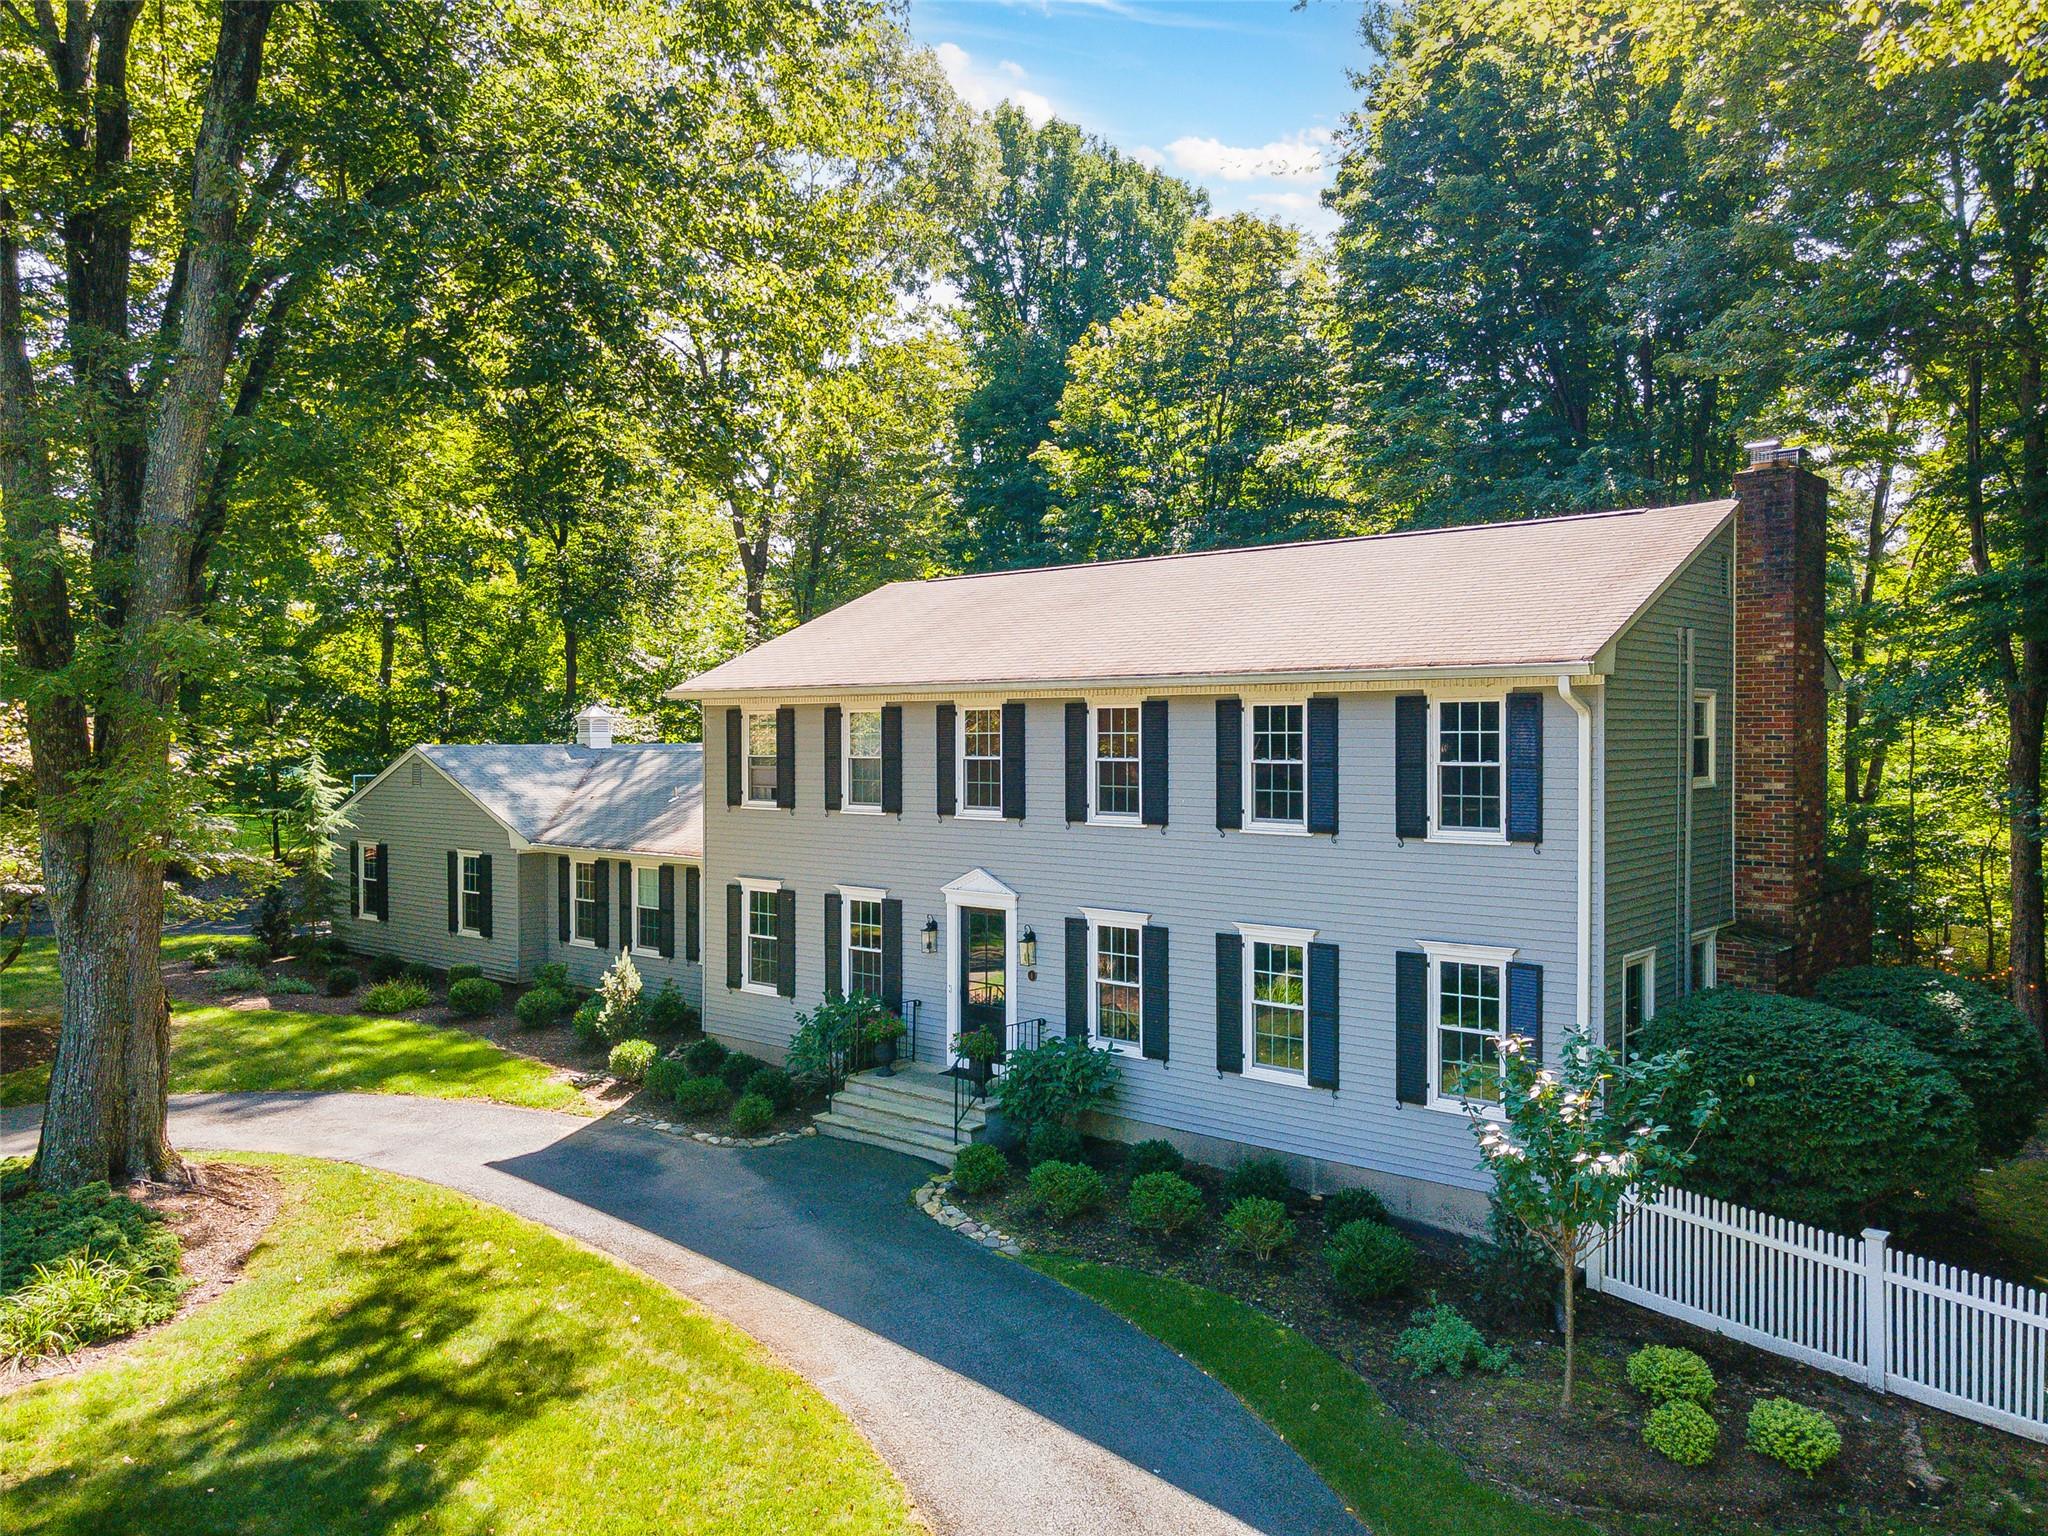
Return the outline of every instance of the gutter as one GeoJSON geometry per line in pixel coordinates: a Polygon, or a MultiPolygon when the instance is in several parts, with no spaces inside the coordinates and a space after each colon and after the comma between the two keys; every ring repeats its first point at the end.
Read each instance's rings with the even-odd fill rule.
{"type": "Polygon", "coordinates": [[[1591,1020],[1592,815],[1592,724],[1590,706],[1573,690],[1572,675],[1560,672],[1556,681],[1561,697],[1578,715],[1577,750],[1577,906],[1576,957],[1577,961],[1575,1027],[1583,1035],[1590,1036],[1591,1020]]]}

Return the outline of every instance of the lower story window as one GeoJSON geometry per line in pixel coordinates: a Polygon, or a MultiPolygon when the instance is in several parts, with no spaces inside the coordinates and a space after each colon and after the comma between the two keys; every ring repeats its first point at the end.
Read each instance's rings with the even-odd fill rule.
{"type": "Polygon", "coordinates": [[[847,996],[863,996],[878,999],[883,995],[882,964],[882,900],[873,898],[852,898],[847,901],[847,996]]]}
{"type": "Polygon", "coordinates": [[[747,892],[746,983],[753,986],[774,989],[779,977],[777,891],[773,889],[752,889],[747,892]]]}
{"type": "Polygon", "coordinates": [[[1696,991],[1711,989],[1717,985],[1717,951],[1716,932],[1709,930],[1695,935],[1691,942],[1690,980],[1692,989],[1696,991]]]}
{"type": "Polygon", "coordinates": [[[635,898],[635,947],[651,952],[659,952],[661,935],[660,886],[659,869],[655,867],[639,867],[633,871],[635,898]]]}
{"type": "Polygon", "coordinates": [[[1106,924],[1094,926],[1094,955],[1093,976],[1094,1032],[1098,1040],[1113,1045],[1138,1045],[1141,1038],[1142,991],[1141,970],[1141,929],[1137,926],[1106,924]]]}
{"type": "Polygon", "coordinates": [[[1432,1101],[1449,1105],[1499,1102],[1498,1073],[1505,1028],[1505,989],[1506,953],[1443,946],[1429,950],[1431,995],[1430,1086],[1432,1101]]]}
{"type": "Polygon", "coordinates": [[[579,862],[574,867],[574,918],[573,935],[577,939],[592,943],[597,943],[602,905],[598,890],[596,865],[592,862],[579,862]]]}
{"type": "Polygon", "coordinates": [[[460,925],[463,933],[480,934],[484,923],[484,896],[482,886],[482,860],[480,854],[465,852],[460,857],[461,906],[460,925]]]}
{"type": "Polygon", "coordinates": [[[1306,996],[1305,945],[1254,939],[1251,945],[1251,1065],[1288,1074],[1306,1073],[1306,996]]]}
{"type": "Polygon", "coordinates": [[[1655,1013],[1655,952],[1646,950],[1628,956],[1623,961],[1620,1053],[1625,1056],[1631,1053],[1640,1030],[1655,1013]]]}
{"type": "Polygon", "coordinates": [[[378,845],[363,845],[360,850],[361,869],[358,907],[361,916],[375,920],[380,918],[378,899],[378,888],[383,874],[382,863],[378,856],[378,845]]]}

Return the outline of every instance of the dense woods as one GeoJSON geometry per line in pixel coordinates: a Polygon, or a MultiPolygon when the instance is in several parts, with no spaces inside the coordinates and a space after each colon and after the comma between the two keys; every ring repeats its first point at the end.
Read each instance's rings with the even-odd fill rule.
{"type": "Polygon", "coordinates": [[[662,691],[736,649],[900,577],[1719,495],[1755,436],[1806,442],[1836,486],[1830,646],[1844,678],[1833,736],[1836,855],[1875,881],[1882,949],[2001,977],[2042,1020],[2041,774],[2048,697],[2047,54],[2026,1],[1907,3],[1370,5],[1361,20],[1374,60],[1340,143],[1333,242],[1244,215],[1212,218],[1204,194],[1067,124],[965,109],[886,4],[407,0],[338,5],[0,1],[0,507],[5,514],[7,750],[0,752],[0,895],[44,887],[69,964],[50,1121],[73,1126],[57,1178],[171,1170],[161,1131],[164,1019],[153,948],[164,868],[206,871],[226,856],[221,813],[283,805],[309,752],[340,773],[371,770],[414,740],[561,739],[578,704],[602,697],[671,736],[696,726],[662,691]]]}

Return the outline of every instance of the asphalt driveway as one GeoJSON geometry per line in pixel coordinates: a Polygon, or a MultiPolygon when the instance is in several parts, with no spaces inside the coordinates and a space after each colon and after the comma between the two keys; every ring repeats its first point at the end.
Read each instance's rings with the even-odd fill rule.
{"type": "MultiPolygon", "coordinates": [[[[341,1159],[431,1180],[482,1198],[612,1253],[732,1321],[771,1348],[848,1414],[902,1478],[935,1530],[983,1536],[1065,1536],[1069,1533],[1350,1533],[1362,1530],[1302,1460],[1221,1386],[1113,1314],[1018,1263],[980,1249],[930,1222],[907,1199],[929,1167],[881,1149],[814,1138],[767,1149],[712,1148],[631,1125],[477,1103],[361,1095],[182,1095],[173,1099],[172,1138],[182,1148],[278,1151],[341,1159]]],[[[32,1151],[34,1109],[0,1112],[0,1154],[32,1151]]]]}

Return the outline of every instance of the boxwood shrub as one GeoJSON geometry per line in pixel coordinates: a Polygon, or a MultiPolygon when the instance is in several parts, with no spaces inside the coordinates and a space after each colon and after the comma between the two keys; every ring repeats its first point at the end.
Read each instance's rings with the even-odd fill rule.
{"type": "Polygon", "coordinates": [[[1008,1180],[1009,1168],[1007,1160],[998,1148],[988,1143],[973,1143],[961,1148],[956,1155],[952,1174],[954,1182],[965,1195],[980,1196],[998,1189],[1008,1180]]]}
{"type": "Polygon", "coordinates": [[[1083,1160],[1082,1137],[1072,1127],[1055,1122],[1047,1122],[1034,1127],[1029,1135],[1026,1146],[1026,1162],[1032,1166],[1051,1161],[1078,1163],[1083,1160]]]}
{"type": "Polygon", "coordinates": [[[714,1038],[707,1036],[690,1043],[683,1052],[683,1058],[693,1073],[702,1076],[712,1075],[719,1071],[728,1053],[723,1044],[714,1038]]]}
{"type": "Polygon", "coordinates": [[[1133,1225],[1141,1230],[1172,1236],[1197,1226],[1208,1213],[1199,1188],[1178,1173],[1163,1170],[1141,1174],[1132,1181],[1127,1198],[1128,1212],[1133,1225]]]}
{"type": "Polygon", "coordinates": [[[1282,1201],[1262,1195],[1249,1195],[1233,1201],[1222,1220],[1225,1247],[1245,1253],[1260,1263],[1267,1262],[1290,1244],[1295,1236],[1293,1219],[1282,1201]]]}
{"type": "Polygon", "coordinates": [[[1685,1181],[1698,1192],[1844,1232],[1871,1224],[1894,1226],[1951,1203],[1976,1165],[1976,1135],[1970,1102],[1942,1064],[1885,1024],[1814,1001],[1722,988],[1696,994],[1656,1014],[1641,1033],[1644,1052],[1690,1049],[1694,1065],[1668,1112],[1672,1123],[1684,1123],[1695,1096],[1710,1092],[1719,1099],[1718,1113],[1696,1146],[1698,1160],[1685,1181]]]}
{"type": "Polygon", "coordinates": [[[328,968],[324,978],[324,990],[329,997],[344,997],[355,991],[360,982],[359,974],[354,967],[347,965],[336,965],[328,968]]]}
{"type": "Polygon", "coordinates": [[[750,1078],[766,1064],[744,1053],[735,1052],[728,1055],[718,1068],[718,1074],[735,1094],[745,1094],[750,1078]]]}
{"type": "Polygon", "coordinates": [[[686,1116],[701,1116],[715,1113],[725,1108],[732,1098],[731,1093],[722,1080],[715,1077],[691,1076],[675,1086],[671,1096],[678,1112],[686,1116]]]}
{"type": "Polygon", "coordinates": [[[1381,1198],[1370,1189],[1355,1187],[1336,1191],[1325,1197],[1321,1205],[1325,1226],[1333,1232],[1354,1221],[1364,1220],[1390,1226],[1390,1214],[1381,1198]]]}
{"type": "Polygon", "coordinates": [[[775,1111],[771,1101],[760,1095],[749,1093],[741,1096],[733,1103],[729,1117],[729,1123],[734,1135],[752,1136],[766,1130],[773,1121],[775,1111]]]}
{"type": "Polygon", "coordinates": [[[763,1066],[753,1071],[744,1084],[743,1094],[766,1098],[778,1112],[789,1109],[793,1105],[796,1095],[794,1083],[787,1072],[775,1067],[763,1066]]]}
{"type": "Polygon", "coordinates": [[[453,1011],[467,1017],[482,1017],[496,1012],[502,1003],[502,988],[499,983],[475,974],[451,981],[446,1000],[453,1011]]]}
{"type": "Polygon", "coordinates": [[[536,986],[520,996],[514,1006],[514,1013],[519,1022],[526,1028],[541,1028],[555,1022],[566,1007],[567,999],[562,993],[546,986],[536,986]]]}
{"type": "Polygon", "coordinates": [[[1711,1369],[1705,1360],[1691,1350],[1676,1347],[1651,1344],[1638,1349],[1628,1358],[1626,1370],[1630,1386],[1656,1403],[1687,1399],[1705,1405],[1711,1402],[1717,1383],[1711,1369]]]}
{"type": "Polygon", "coordinates": [[[482,966],[464,963],[449,966],[446,974],[447,984],[451,989],[464,980],[483,977],[482,966]]]}
{"type": "Polygon", "coordinates": [[[566,962],[555,961],[541,964],[534,969],[534,984],[536,988],[549,988],[566,995],[570,990],[569,968],[566,962]]]}
{"type": "Polygon", "coordinates": [[[1973,1106],[1981,1151],[1988,1158],[2005,1158],[2018,1151],[2029,1139],[2048,1095],[2048,1060],[2038,1033],[2009,999],[1979,984],[1931,968],[1875,965],[1841,969],[1822,979],[1814,994],[1819,1000],[1892,1027],[1947,1067],[1973,1106]]]}
{"type": "Polygon", "coordinates": [[[1780,1396],[1757,1400],[1748,1416],[1745,1439],[1750,1448],[1810,1478],[1841,1454],[1842,1442],[1838,1428],[1825,1413],[1780,1396]]]}
{"type": "Polygon", "coordinates": [[[1687,1399],[1675,1399],[1657,1406],[1648,1415],[1642,1433],[1645,1443],[1675,1463],[1686,1466],[1702,1466],[1712,1459],[1718,1444],[1719,1430],[1710,1414],[1697,1403],[1687,1399]]]}
{"type": "Polygon", "coordinates": [[[1355,1220],[1341,1227],[1326,1241],[1323,1252],[1334,1288],[1347,1299],[1364,1302],[1382,1299],[1403,1289],[1413,1276],[1416,1259],[1415,1247],[1406,1237],[1388,1225],[1368,1220],[1355,1220]]]}
{"type": "Polygon", "coordinates": [[[1184,1155],[1171,1143],[1161,1139],[1149,1139],[1133,1144],[1126,1156],[1126,1167],[1134,1177],[1157,1172],[1180,1173],[1185,1164],[1184,1155]]]}
{"type": "MultiPolygon", "coordinates": [[[[572,1032],[577,1043],[587,1049],[602,1044],[603,1033],[604,1004],[602,998],[594,994],[575,1005],[572,1017],[572,1032]]],[[[569,1006],[570,1000],[565,993],[557,1013],[569,1006]]]]}
{"type": "Polygon", "coordinates": [[[1232,1203],[1246,1198],[1257,1197],[1287,1203],[1295,1194],[1284,1161],[1275,1157],[1253,1157],[1238,1163],[1227,1174],[1224,1187],[1224,1200],[1232,1203]]]}
{"type": "Polygon", "coordinates": [[[657,1047],[650,1041],[639,1039],[620,1041],[612,1047],[608,1057],[607,1067],[611,1076],[630,1083],[641,1083],[657,1055],[657,1047]]]}
{"type": "Polygon", "coordinates": [[[679,1086],[690,1078],[686,1067],[677,1057],[659,1056],[648,1065],[643,1080],[648,1090],[658,1098],[673,1103],[679,1086]]]}
{"type": "Polygon", "coordinates": [[[1065,1223],[1098,1209],[1106,1199],[1106,1186],[1099,1172],[1082,1162],[1048,1161],[1033,1167],[1028,1178],[1032,1197],[1049,1219],[1057,1223],[1065,1223]]]}

